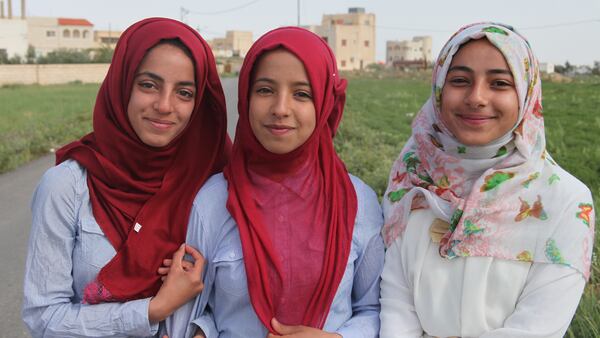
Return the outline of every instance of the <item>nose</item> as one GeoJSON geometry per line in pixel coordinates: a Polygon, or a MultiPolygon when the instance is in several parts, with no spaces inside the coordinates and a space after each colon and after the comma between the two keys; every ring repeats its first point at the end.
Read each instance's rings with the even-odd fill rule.
{"type": "Polygon", "coordinates": [[[478,108],[486,106],[488,102],[488,88],[486,83],[482,81],[475,81],[471,87],[465,98],[465,102],[469,107],[474,108],[478,108]]]}
{"type": "Polygon", "coordinates": [[[290,98],[288,94],[279,92],[275,97],[275,99],[271,108],[271,113],[276,117],[280,119],[288,116],[290,112],[289,113],[290,107],[290,101],[289,103],[290,98]]]}
{"type": "Polygon", "coordinates": [[[173,99],[170,94],[165,92],[160,94],[155,104],[155,107],[158,112],[162,114],[167,114],[172,112],[172,103],[173,99]]]}

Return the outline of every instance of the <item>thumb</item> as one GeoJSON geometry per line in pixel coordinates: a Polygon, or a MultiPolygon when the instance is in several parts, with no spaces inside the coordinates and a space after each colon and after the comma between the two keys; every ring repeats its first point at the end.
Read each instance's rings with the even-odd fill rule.
{"type": "Polygon", "coordinates": [[[181,245],[173,255],[172,264],[173,267],[176,268],[181,268],[182,263],[181,263],[185,254],[185,243],[181,245]]]}
{"type": "Polygon", "coordinates": [[[281,335],[287,335],[295,333],[298,331],[298,327],[289,325],[285,325],[281,323],[274,317],[273,317],[271,321],[271,325],[272,325],[275,331],[281,335]]]}

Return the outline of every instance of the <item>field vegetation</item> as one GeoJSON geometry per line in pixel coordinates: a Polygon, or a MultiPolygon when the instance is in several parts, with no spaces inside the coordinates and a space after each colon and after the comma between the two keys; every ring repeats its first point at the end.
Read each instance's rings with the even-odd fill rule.
{"type": "MultiPolygon", "coordinates": [[[[344,119],[336,137],[336,147],[350,172],[362,178],[381,196],[385,189],[390,167],[410,134],[410,123],[429,95],[428,75],[413,75],[398,77],[350,76],[347,102],[344,119]]],[[[0,172],[5,172],[83,135],[91,130],[91,112],[99,85],[70,84],[55,86],[12,86],[0,88],[0,172]]],[[[595,198],[596,211],[600,203],[600,148],[595,140],[600,134],[600,77],[588,77],[566,83],[543,82],[544,109],[548,150],[559,164],[590,187],[595,198]]],[[[600,236],[596,236],[592,277],[586,288],[584,296],[566,337],[600,337],[600,236]]]]}

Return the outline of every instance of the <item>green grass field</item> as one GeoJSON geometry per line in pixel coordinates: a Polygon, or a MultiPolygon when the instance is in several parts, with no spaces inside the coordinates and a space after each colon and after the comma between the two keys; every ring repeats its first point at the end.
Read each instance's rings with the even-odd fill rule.
{"type": "MultiPolygon", "coordinates": [[[[427,81],[420,80],[384,78],[385,79],[350,78],[345,116],[336,139],[336,148],[350,171],[364,180],[381,196],[386,187],[389,168],[410,134],[410,123],[428,96],[430,90],[427,81]]],[[[17,86],[0,88],[0,172],[5,172],[83,135],[91,130],[91,113],[98,85],[71,84],[58,86],[17,86]]],[[[596,210],[600,204],[600,148],[593,140],[600,135],[600,78],[570,83],[543,83],[544,109],[548,149],[558,163],[585,183],[594,193],[596,210]]],[[[600,236],[596,236],[593,264],[593,275],[566,337],[600,337],[600,236]]]]}

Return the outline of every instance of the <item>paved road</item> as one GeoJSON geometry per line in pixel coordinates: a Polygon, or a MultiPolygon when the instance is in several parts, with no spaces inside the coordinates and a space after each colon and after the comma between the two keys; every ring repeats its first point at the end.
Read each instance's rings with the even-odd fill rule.
{"type": "MultiPolygon", "coordinates": [[[[49,154],[18,169],[0,176],[0,261],[2,269],[0,271],[0,318],[0,337],[11,338],[25,338],[29,336],[24,325],[21,320],[20,314],[22,295],[22,283],[30,224],[29,202],[34,189],[44,171],[53,165],[54,155],[49,154]]],[[[228,133],[233,135],[237,121],[237,78],[225,78],[222,82],[226,97],[228,110],[228,133]]]]}

